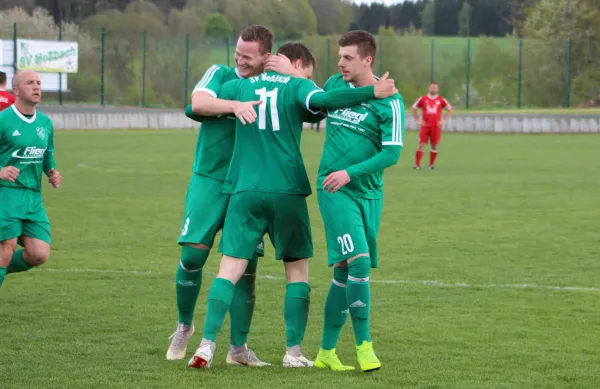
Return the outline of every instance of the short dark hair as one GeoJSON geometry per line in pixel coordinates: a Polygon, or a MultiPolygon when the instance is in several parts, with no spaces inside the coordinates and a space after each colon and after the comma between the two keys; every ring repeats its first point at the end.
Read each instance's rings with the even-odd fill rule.
{"type": "Polygon", "coordinates": [[[439,84],[435,81],[431,81],[429,85],[431,86],[432,85],[437,85],[439,84]]]}
{"type": "Polygon", "coordinates": [[[314,67],[316,66],[316,60],[315,58],[308,48],[308,47],[301,43],[295,42],[283,44],[276,53],[285,55],[288,58],[293,62],[298,60],[302,60],[302,66],[305,68],[311,65],[314,67]]]}
{"type": "Polygon", "coordinates": [[[5,84],[7,80],[7,76],[5,72],[0,71],[0,84],[5,84]]]}
{"type": "Polygon", "coordinates": [[[252,25],[247,27],[240,33],[240,37],[243,41],[248,42],[258,42],[260,48],[261,54],[271,53],[273,45],[273,34],[270,29],[264,26],[260,25],[252,25]]]}
{"type": "Polygon", "coordinates": [[[374,63],[377,49],[376,41],[374,36],[368,32],[363,30],[357,30],[351,31],[345,33],[339,38],[338,43],[340,47],[357,46],[357,50],[362,59],[368,56],[372,56],[372,63],[374,63]]]}

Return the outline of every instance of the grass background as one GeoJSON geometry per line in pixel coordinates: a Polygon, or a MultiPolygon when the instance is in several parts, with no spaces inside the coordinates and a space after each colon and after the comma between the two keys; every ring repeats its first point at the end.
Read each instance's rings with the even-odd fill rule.
{"type": "MultiPolygon", "coordinates": [[[[324,387],[365,388],[477,389],[484,388],[599,388],[600,329],[600,254],[598,156],[600,137],[592,135],[497,135],[445,134],[436,172],[411,170],[416,134],[408,133],[402,161],[386,172],[386,196],[379,242],[381,268],[373,273],[373,339],[384,368],[374,374],[338,374],[317,370],[286,371],[280,365],[284,350],[283,298],[285,285],[281,264],[275,262],[270,244],[258,270],[256,315],[249,343],[259,356],[277,366],[259,370],[229,367],[224,363],[229,325],[225,324],[215,362],[209,371],[190,371],[185,361],[167,362],[164,357],[176,320],[174,277],[180,251],[176,243],[181,227],[183,202],[193,156],[196,131],[77,131],[56,133],[57,159],[65,181],[58,191],[44,187],[45,203],[52,222],[53,250],[49,264],[38,270],[8,276],[0,293],[0,388],[158,388],[221,387],[270,388],[324,387]],[[594,288],[589,290],[546,289],[542,286],[594,288]],[[430,279],[450,285],[445,287],[425,282],[430,279]],[[528,288],[512,287],[523,283],[541,286],[528,288]],[[454,286],[457,282],[475,286],[454,286]]],[[[312,306],[303,350],[314,358],[320,343],[323,305],[332,275],[326,264],[322,223],[314,195],[308,198],[315,243],[315,256],[311,264],[312,306]]],[[[302,144],[307,168],[314,182],[324,135],[306,131],[302,144]]],[[[201,329],[207,291],[218,265],[216,249],[209,260],[195,320],[201,329]]],[[[352,330],[345,328],[338,352],[345,363],[355,363],[352,330]]],[[[191,339],[189,356],[200,340],[200,332],[191,339]]]]}

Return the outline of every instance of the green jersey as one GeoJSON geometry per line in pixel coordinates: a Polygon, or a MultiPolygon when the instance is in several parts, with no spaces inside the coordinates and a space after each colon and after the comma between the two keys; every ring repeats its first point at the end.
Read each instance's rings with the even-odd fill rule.
{"type": "Polygon", "coordinates": [[[0,185],[9,187],[30,189],[41,192],[41,182],[42,172],[47,174],[50,169],[55,168],[54,153],[54,136],[52,119],[37,110],[32,117],[28,117],[19,112],[13,104],[12,106],[0,112],[0,167],[14,166],[21,171],[15,183],[5,180],[0,180],[0,185]]]}
{"type": "MultiPolygon", "coordinates": [[[[341,170],[346,170],[352,180],[345,186],[341,190],[352,196],[369,199],[378,199],[383,197],[383,169],[397,163],[403,145],[404,125],[404,104],[401,96],[397,94],[389,98],[373,100],[346,108],[328,111],[326,138],[318,173],[317,185],[321,190],[323,180],[331,173],[341,170]]],[[[345,82],[340,74],[331,77],[324,86],[325,91],[341,88],[355,88],[352,84],[345,82]]]]}
{"type": "Polygon", "coordinates": [[[308,104],[312,95],[323,91],[310,80],[283,75],[273,72],[268,72],[245,80],[233,81],[223,85],[219,98],[230,100],[247,101],[259,100],[263,102],[257,107],[258,114],[257,119],[253,124],[242,125],[238,120],[235,135],[236,140],[230,167],[225,182],[225,193],[233,194],[245,191],[302,195],[306,196],[312,193],[300,149],[300,143],[305,112],[310,111],[308,104]]]}
{"type": "MultiPolygon", "coordinates": [[[[198,174],[222,181],[226,180],[225,179],[232,155],[233,151],[235,136],[235,117],[225,115],[213,117],[204,117],[198,137],[196,147],[195,162],[194,160],[193,171],[198,174]]],[[[222,65],[212,65],[205,73],[203,77],[194,88],[192,94],[200,91],[208,93],[214,97],[218,96],[224,83],[231,80],[237,80],[241,78],[236,69],[222,65]]]]}

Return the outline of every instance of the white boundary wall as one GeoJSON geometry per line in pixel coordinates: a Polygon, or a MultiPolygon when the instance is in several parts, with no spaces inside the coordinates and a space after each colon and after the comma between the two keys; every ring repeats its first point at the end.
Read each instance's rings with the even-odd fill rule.
{"type": "MultiPolygon", "coordinates": [[[[199,124],[188,119],[181,110],[136,109],[104,108],[59,108],[41,107],[40,111],[47,113],[53,120],[56,130],[67,129],[177,129],[197,128],[199,124]]],[[[459,132],[494,132],[501,133],[505,132],[522,133],[600,133],[600,115],[575,115],[497,114],[458,114],[453,116],[447,125],[444,131],[459,132]]],[[[417,126],[412,117],[407,113],[407,130],[415,130],[417,126]]],[[[324,123],[320,126],[324,128],[324,123]]]]}

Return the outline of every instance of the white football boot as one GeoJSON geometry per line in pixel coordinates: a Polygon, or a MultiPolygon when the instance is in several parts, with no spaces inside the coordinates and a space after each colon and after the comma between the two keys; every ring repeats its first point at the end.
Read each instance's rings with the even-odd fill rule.
{"type": "Polygon", "coordinates": [[[189,367],[198,369],[203,368],[210,368],[214,357],[214,353],[216,348],[216,343],[202,338],[202,341],[200,345],[193,356],[188,363],[189,367]]]}
{"type": "Polygon", "coordinates": [[[180,360],[185,358],[187,347],[189,340],[194,333],[194,328],[193,324],[188,326],[180,322],[175,332],[168,338],[172,340],[167,351],[166,358],[168,360],[180,360]]]}
{"type": "Polygon", "coordinates": [[[288,348],[285,355],[283,359],[283,368],[295,368],[314,367],[314,361],[311,361],[302,355],[301,351],[300,346],[293,346],[295,347],[288,348]]]}
{"type": "Polygon", "coordinates": [[[242,347],[235,347],[231,346],[228,354],[226,358],[226,363],[233,365],[244,366],[259,367],[272,366],[272,364],[265,362],[261,361],[251,349],[248,349],[247,344],[242,347]]]}

